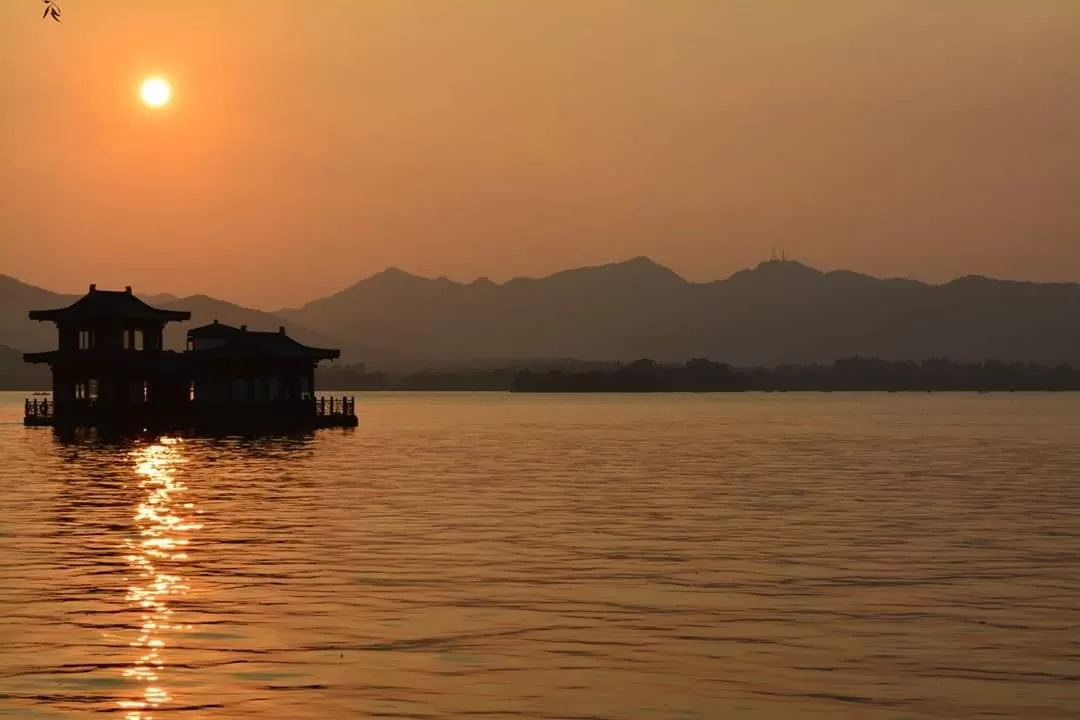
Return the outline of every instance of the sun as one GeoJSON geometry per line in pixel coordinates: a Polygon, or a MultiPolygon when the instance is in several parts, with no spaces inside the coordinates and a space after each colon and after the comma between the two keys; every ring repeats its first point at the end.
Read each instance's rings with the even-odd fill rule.
{"type": "Polygon", "coordinates": [[[140,87],[140,96],[144,104],[150,107],[157,108],[166,106],[170,101],[172,92],[169,83],[164,79],[160,77],[151,77],[144,79],[140,87]]]}

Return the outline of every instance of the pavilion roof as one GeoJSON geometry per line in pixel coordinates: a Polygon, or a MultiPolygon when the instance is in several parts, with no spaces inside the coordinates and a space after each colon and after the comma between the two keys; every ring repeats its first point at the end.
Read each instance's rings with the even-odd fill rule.
{"type": "Polygon", "coordinates": [[[307,346],[288,336],[283,327],[276,332],[255,331],[249,330],[244,326],[239,328],[216,322],[189,330],[187,336],[197,338],[219,338],[225,340],[223,344],[201,350],[189,350],[188,354],[199,357],[237,357],[250,358],[263,357],[305,359],[316,361],[340,358],[340,350],[307,346]]]}
{"type": "Polygon", "coordinates": [[[152,307],[135,296],[129,287],[122,291],[110,291],[98,290],[95,285],[91,285],[88,294],[67,307],[56,309],[30,311],[29,316],[31,320],[60,322],[114,318],[128,320],[138,320],[162,322],[189,320],[191,316],[190,312],[184,311],[166,310],[152,307]]]}

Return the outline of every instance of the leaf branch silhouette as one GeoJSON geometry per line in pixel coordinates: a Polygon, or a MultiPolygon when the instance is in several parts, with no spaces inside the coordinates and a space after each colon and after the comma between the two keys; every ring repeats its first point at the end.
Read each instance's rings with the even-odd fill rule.
{"type": "Polygon", "coordinates": [[[42,0],[44,7],[44,11],[41,19],[51,18],[56,22],[61,22],[61,9],[57,3],[52,0],[42,0]]]}

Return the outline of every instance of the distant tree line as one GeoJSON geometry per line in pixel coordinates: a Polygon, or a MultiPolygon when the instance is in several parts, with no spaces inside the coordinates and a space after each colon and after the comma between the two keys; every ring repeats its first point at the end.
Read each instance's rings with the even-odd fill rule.
{"type": "Polygon", "coordinates": [[[697,359],[676,365],[662,365],[645,358],[608,371],[566,372],[558,370],[535,372],[525,369],[515,376],[512,389],[519,392],[726,392],[749,391],[1051,391],[1080,390],[1080,372],[1067,365],[1049,367],[1020,362],[1006,363],[992,360],[976,363],[959,363],[944,359],[933,359],[922,362],[892,361],[869,358],[850,358],[837,361],[830,365],[783,365],[772,368],[740,368],[704,359],[697,359]]]}
{"type": "MultiPolygon", "coordinates": [[[[1080,371],[1066,364],[1051,367],[1025,363],[1005,363],[991,360],[978,363],[960,363],[938,358],[919,363],[850,357],[828,365],[823,364],[744,368],[702,359],[679,364],[660,364],[646,359],[628,363],[597,363],[566,361],[557,364],[540,362],[530,367],[519,365],[477,369],[433,369],[410,372],[369,372],[363,364],[319,367],[316,371],[316,386],[322,390],[506,391],[529,392],[707,392],[778,391],[1080,391],[1080,371]]],[[[52,386],[47,367],[24,365],[18,352],[0,352],[0,390],[45,390],[52,386]]]]}
{"type": "Polygon", "coordinates": [[[491,369],[433,370],[424,370],[406,373],[368,372],[363,365],[333,366],[316,369],[316,387],[337,390],[402,390],[425,391],[458,390],[481,390],[506,391],[511,389],[520,368],[508,367],[491,369]]]}
{"type": "Polygon", "coordinates": [[[855,357],[824,364],[742,368],[701,358],[678,364],[662,364],[646,359],[628,363],[594,363],[566,361],[557,367],[545,362],[532,367],[518,365],[481,369],[432,369],[405,373],[369,372],[363,364],[318,368],[316,381],[319,388],[339,390],[484,390],[530,392],[693,392],[783,391],[1039,391],[1080,390],[1080,372],[1067,365],[1050,367],[1026,363],[1006,363],[992,360],[976,363],[962,363],[936,358],[919,363],[855,357]]]}

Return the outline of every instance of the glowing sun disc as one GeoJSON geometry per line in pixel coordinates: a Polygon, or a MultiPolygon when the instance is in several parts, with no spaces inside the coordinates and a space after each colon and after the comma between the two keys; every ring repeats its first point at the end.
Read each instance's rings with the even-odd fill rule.
{"type": "Polygon", "coordinates": [[[171,88],[166,80],[158,77],[152,77],[144,80],[141,85],[140,90],[140,96],[145,105],[152,107],[163,107],[169,103],[171,96],[171,88]]]}

